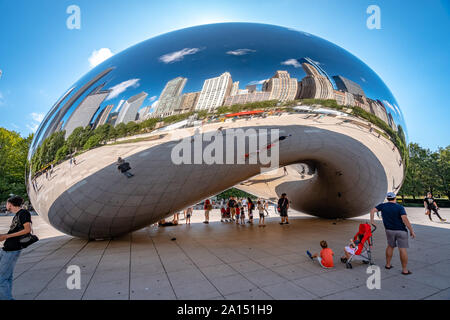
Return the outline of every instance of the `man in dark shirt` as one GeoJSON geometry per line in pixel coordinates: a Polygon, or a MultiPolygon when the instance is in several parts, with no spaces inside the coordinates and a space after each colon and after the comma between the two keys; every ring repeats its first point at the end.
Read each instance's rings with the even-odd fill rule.
{"type": "Polygon", "coordinates": [[[289,224],[288,217],[289,201],[286,194],[287,193],[283,193],[281,197],[278,201],[278,209],[281,219],[280,225],[286,224],[289,224]]]}
{"type": "Polygon", "coordinates": [[[438,210],[439,209],[436,202],[431,193],[432,192],[428,192],[426,197],[424,199],[424,206],[426,210],[426,214],[429,216],[430,221],[432,221],[431,212],[433,211],[434,215],[435,213],[441,221],[445,223],[446,219],[444,219],[439,215],[438,210]]]}
{"type": "Polygon", "coordinates": [[[3,250],[0,251],[0,300],[12,300],[12,284],[14,268],[22,248],[19,241],[21,235],[25,235],[31,232],[31,215],[28,211],[21,208],[23,201],[22,197],[15,196],[7,199],[7,211],[11,212],[15,214],[10,229],[7,234],[0,235],[0,241],[4,241],[4,245],[3,250]]]}
{"type": "Polygon", "coordinates": [[[391,261],[393,254],[394,248],[398,246],[402,268],[402,274],[405,275],[411,274],[407,267],[408,259],[407,248],[409,247],[408,242],[408,233],[407,229],[409,229],[412,238],[415,238],[415,234],[407,216],[404,207],[396,203],[396,195],[390,191],[387,195],[388,202],[379,205],[371,210],[370,217],[371,224],[374,225],[374,217],[375,213],[381,211],[382,215],[382,218],[386,233],[388,245],[386,249],[386,262],[385,269],[392,269],[391,261]]]}
{"type": "Polygon", "coordinates": [[[235,197],[230,197],[230,200],[228,202],[228,207],[230,208],[231,220],[234,221],[235,221],[236,207],[237,203],[234,198],[235,197]]]}

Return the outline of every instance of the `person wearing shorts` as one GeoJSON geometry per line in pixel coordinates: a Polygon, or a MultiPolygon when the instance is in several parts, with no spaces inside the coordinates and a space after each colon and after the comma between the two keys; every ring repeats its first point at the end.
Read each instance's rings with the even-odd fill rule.
{"type": "Polygon", "coordinates": [[[432,220],[432,212],[443,222],[447,221],[438,214],[439,206],[438,208],[437,204],[431,193],[432,192],[428,192],[426,197],[424,199],[424,204],[426,211],[426,212],[431,222],[432,220]]]}
{"type": "Polygon", "coordinates": [[[398,247],[402,268],[402,274],[407,275],[411,274],[407,267],[408,259],[407,248],[409,247],[408,240],[408,229],[412,238],[415,239],[415,234],[411,224],[408,219],[404,207],[396,203],[396,197],[395,193],[389,192],[387,195],[388,202],[379,205],[372,209],[370,215],[370,219],[372,226],[374,223],[374,214],[381,211],[382,218],[386,233],[387,240],[386,257],[386,263],[385,268],[388,269],[394,268],[391,264],[394,248],[398,247]]]}
{"type": "Polygon", "coordinates": [[[312,254],[308,251],[306,251],[306,252],[308,256],[312,260],[317,259],[321,267],[328,269],[328,268],[332,268],[334,267],[334,263],[333,259],[334,253],[328,246],[327,242],[323,239],[320,243],[320,245],[322,249],[318,255],[318,253],[312,254]]]}
{"type": "Polygon", "coordinates": [[[278,209],[281,219],[280,225],[286,224],[289,224],[288,217],[289,201],[287,197],[286,193],[283,193],[281,197],[278,202],[278,209]]]}

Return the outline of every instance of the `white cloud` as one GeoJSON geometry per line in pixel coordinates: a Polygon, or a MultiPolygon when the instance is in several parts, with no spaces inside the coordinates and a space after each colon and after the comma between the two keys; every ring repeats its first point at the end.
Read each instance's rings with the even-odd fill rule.
{"type": "Polygon", "coordinates": [[[267,79],[263,79],[265,80],[253,81],[248,84],[249,85],[260,85],[264,83],[267,79]]]}
{"type": "Polygon", "coordinates": [[[30,131],[35,132],[36,132],[39,126],[39,124],[27,124],[26,126],[30,131]]]}
{"type": "Polygon", "coordinates": [[[301,65],[298,60],[294,59],[289,59],[283,62],[280,63],[283,65],[292,66],[296,68],[300,68],[301,66],[301,65]]]}
{"type": "Polygon", "coordinates": [[[232,55],[239,56],[248,54],[254,52],[256,52],[256,50],[248,49],[239,49],[232,51],[228,51],[227,54],[232,55]]]}
{"type": "Polygon", "coordinates": [[[160,57],[159,60],[167,64],[175,62],[180,61],[185,57],[183,56],[195,54],[200,51],[202,50],[198,48],[184,48],[182,50],[166,54],[160,57]]]}
{"type": "Polygon", "coordinates": [[[32,123],[26,124],[26,126],[30,131],[34,132],[38,129],[39,125],[42,121],[44,117],[44,114],[40,113],[36,113],[34,112],[30,114],[30,117],[34,120],[30,122],[32,123]]]}
{"type": "Polygon", "coordinates": [[[4,97],[2,93],[0,91],[0,105],[3,105],[4,103],[4,97]]]}
{"type": "Polygon", "coordinates": [[[92,68],[98,65],[112,56],[114,56],[109,48],[102,48],[98,50],[94,50],[88,60],[89,60],[90,66],[92,68]]]}
{"type": "Polygon", "coordinates": [[[39,123],[42,122],[43,118],[44,118],[44,114],[40,113],[36,113],[34,112],[30,114],[30,115],[33,120],[34,121],[39,123]]]}
{"type": "Polygon", "coordinates": [[[157,96],[153,96],[149,98],[150,103],[151,102],[155,101],[158,97],[157,96]]]}
{"type": "Polygon", "coordinates": [[[130,87],[136,88],[140,85],[139,84],[140,79],[131,79],[126,81],[125,81],[118,84],[109,89],[111,90],[111,91],[107,98],[107,100],[109,100],[117,97],[122,93],[128,89],[130,87]]]}

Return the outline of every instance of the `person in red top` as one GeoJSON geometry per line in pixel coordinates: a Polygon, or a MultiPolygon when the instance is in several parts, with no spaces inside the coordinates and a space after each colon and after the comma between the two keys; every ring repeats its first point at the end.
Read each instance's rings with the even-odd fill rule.
{"type": "Polygon", "coordinates": [[[209,214],[212,208],[212,207],[211,203],[209,199],[206,199],[204,205],[205,215],[205,219],[204,223],[207,224],[209,224],[209,214]]]}
{"type": "Polygon", "coordinates": [[[317,259],[320,265],[324,268],[332,268],[334,267],[334,263],[333,259],[334,253],[328,246],[327,242],[323,240],[323,241],[320,242],[320,246],[322,247],[320,254],[315,253],[313,256],[309,251],[307,251],[307,255],[313,260],[315,258],[317,259]]]}

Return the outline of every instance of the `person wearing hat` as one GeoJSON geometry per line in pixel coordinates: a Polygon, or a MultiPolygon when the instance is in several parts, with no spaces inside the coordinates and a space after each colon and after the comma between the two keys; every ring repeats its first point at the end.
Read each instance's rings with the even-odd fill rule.
{"type": "Polygon", "coordinates": [[[394,268],[391,264],[394,248],[398,246],[402,268],[402,275],[408,275],[412,273],[407,269],[408,259],[407,248],[409,247],[408,242],[408,229],[413,240],[416,236],[411,224],[408,219],[404,207],[396,203],[396,193],[389,192],[387,195],[388,202],[380,204],[371,210],[370,215],[370,221],[373,226],[374,224],[374,214],[381,211],[382,218],[386,233],[387,241],[388,244],[386,250],[386,263],[385,268],[388,269],[394,268]]]}

